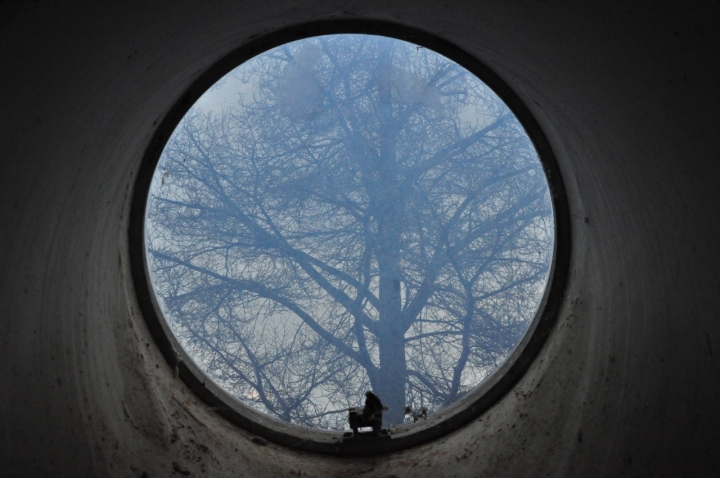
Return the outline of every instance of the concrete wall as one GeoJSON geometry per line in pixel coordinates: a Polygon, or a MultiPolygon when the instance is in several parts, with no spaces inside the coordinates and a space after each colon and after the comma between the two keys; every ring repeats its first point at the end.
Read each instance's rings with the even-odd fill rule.
{"type": "Polygon", "coordinates": [[[720,210],[717,189],[719,179],[720,42],[715,31],[720,19],[711,2],[690,4],[645,2],[495,1],[268,0],[197,2],[0,2],[0,347],[0,476],[413,476],[720,476],[720,210]],[[486,414],[458,432],[430,444],[393,455],[359,459],[316,457],[261,443],[212,412],[178,381],[156,348],[138,311],[129,270],[127,240],[129,201],[136,171],[155,127],[195,78],[217,59],[257,35],[300,22],[329,18],[375,18],[403,23],[435,33],[482,59],[511,85],[537,117],[557,155],[571,202],[573,246],[569,286],[557,326],[537,360],[516,388],[486,414]]]}

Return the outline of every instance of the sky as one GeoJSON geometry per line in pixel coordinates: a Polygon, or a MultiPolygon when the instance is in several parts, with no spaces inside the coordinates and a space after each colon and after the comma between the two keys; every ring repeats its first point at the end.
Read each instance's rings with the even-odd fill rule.
{"type": "MultiPolygon", "coordinates": [[[[224,109],[237,104],[239,100],[251,101],[253,97],[253,77],[248,81],[240,80],[249,76],[242,71],[254,61],[250,60],[224,76],[195,103],[188,114],[197,111],[220,113],[224,109]]],[[[428,108],[440,108],[440,92],[423,88],[423,79],[411,72],[397,68],[389,70],[388,78],[392,81],[400,101],[424,102],[428,108]],[[418,100],[420,94],[426,94],[427,98],[418,100]]],[[[279,84],[293,93],[292,87],[300,85],[301,94],[289,95],[291,104],[298,105],[302,109],[308,103],[303,101],[302,95],[312,94],[312,80],[304,82],[302,76],[296,74],[302,67],[290,75],[286,75],[284,79],[291,78],[287,85],[279,84]]],[[[467,124],[472,131],[478,130],[487,120],[481,104],[471,104],[459,112],[459,123],[467,124]]],[[[151,193],[162,195],[163,175],[168,173],[163,169],[163,160],[161,159],[151,187],[151,193]]],[[[488,375],[484,368],[472,370],[468,366],[464,381],[473,381],[463,385],[476,385],[488,375]]],[[[195,362],[212,376],[212,371],[205,367],[200,359],[195,362]]],[[[528,326],[535,311],[528,312],[528,326]]],[[[218,381],[221,387],[228,389],[233,387],[218,381]]],[[[245,397],[254,398],[258,394],[252,392],[245,397]]],[[[146,227],[152,227],[152,221],[146,220],[146,227]]],[[[163,245],[160,240],[155,246],[162,249],[163,245]]],[[[278,314],[278,320],[288,321],[278,314]]],[[[163,311],[168,314],[167,307],[162,306],[163,311]]],[[[315,310],[319,317],[325,314],[315,310]]],[[[538,288],[536,295],[541,296],[541,292],[538,288]]],[[[410,52],[420,51],[413,47],[410,52]]],[[[159,298],[158,303],[163,304],[163,299],[159,298]]],[[[151,205],[153,200],[151,196],[148,209],[151,205]]],[[[310,51],[307,58],[313,58],[310,51]]],[[[545,286],[538,283],[537,287],[545,286]]],[[[509,355],[509,350],[505,356],[509,355]]]]}

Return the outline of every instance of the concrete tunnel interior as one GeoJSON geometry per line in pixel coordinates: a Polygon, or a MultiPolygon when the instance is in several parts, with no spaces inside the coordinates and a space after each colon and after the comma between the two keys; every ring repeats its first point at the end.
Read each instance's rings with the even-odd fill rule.
{"type": "Polygon", "coordinates": [[[720,476],[720,322],[720,266],[717,185],[720,178],[718,120],[718,7],[711,2],[650,4],[617,2],[466,1],[436,2],[267,1],[261,2],[6,2],[0,3],[2,144],[0,268],[2,393],[0,474],[4,476],[470,476],[720,476]],[[338,19],[389,22],[422,30],[453,44],[482,61],[513,90],[537,120],[554,152],[567,193],[572,244],[566,285],[556,323],[542,349],[518,383],[492,407],[463,428],[425,444],[394,453],[362,457],[335,457],[295,451],[260,439],[217,414],[180,381],[156,347],[139,308],[129,262],[128,225],[136,174],[157,127],[198,77],[225,55],[255,39],[286,27],[338,19]]]}

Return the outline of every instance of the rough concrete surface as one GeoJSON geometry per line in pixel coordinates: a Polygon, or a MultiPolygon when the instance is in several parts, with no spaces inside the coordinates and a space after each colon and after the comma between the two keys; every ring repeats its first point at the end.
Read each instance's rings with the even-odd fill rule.
{"type": "Polygon", "coordinates": [[[285,0],[180,2],[0,2],[0,300],[0,476],[246,476],[482,477],[487,476],[720,476],[720,249],[719,161],[720,41],[715,31],[720,18],[713,2],[679,3],[536,1],[285,0]],[[194,79],[222,56],[252,38],[291,24],[330,18],[384,19],[426,30],[470,52],[496,71],[528,105],[547,135],[561,167],[570,202],[573,246],[569,284],[555,330],[527,374],[497,405],[465,428],[434,442],[396,454],[358,459],[305,455],[260,441],[213,413],[178,380],[153,343],[137,307],[128,261],[127,231],[130,197],[139,163],[157,125],[194,79]]]}

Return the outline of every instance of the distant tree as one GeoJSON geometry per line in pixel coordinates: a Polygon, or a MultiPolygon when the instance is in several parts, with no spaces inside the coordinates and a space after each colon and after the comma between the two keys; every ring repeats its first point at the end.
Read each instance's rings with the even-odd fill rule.
{"type": "Polygon", "coordinates": [[[553,246],[553,218],[547,183],[534,148],[520,124],[498,97],[468,71],[429,50],[392,39],[359,35],[338,35],[306,40],[280,47],[250,61],[235,72],[242,81],[255,85],[251,95],[220,111],[191,110],[178,126],[162,154],[147,211],[148,258],[153,284],[167,318],[191,356],[211,377],[237,397],[285,421],[324,428],[342,428],[347,416],[337,411],[357,404],[367,390],[374,390],[391,409],[385,416],[390,423],[402,423],[404,405],[437,409],[459,398],[499,365],[521,339],[543,294],[553,246]]]}

